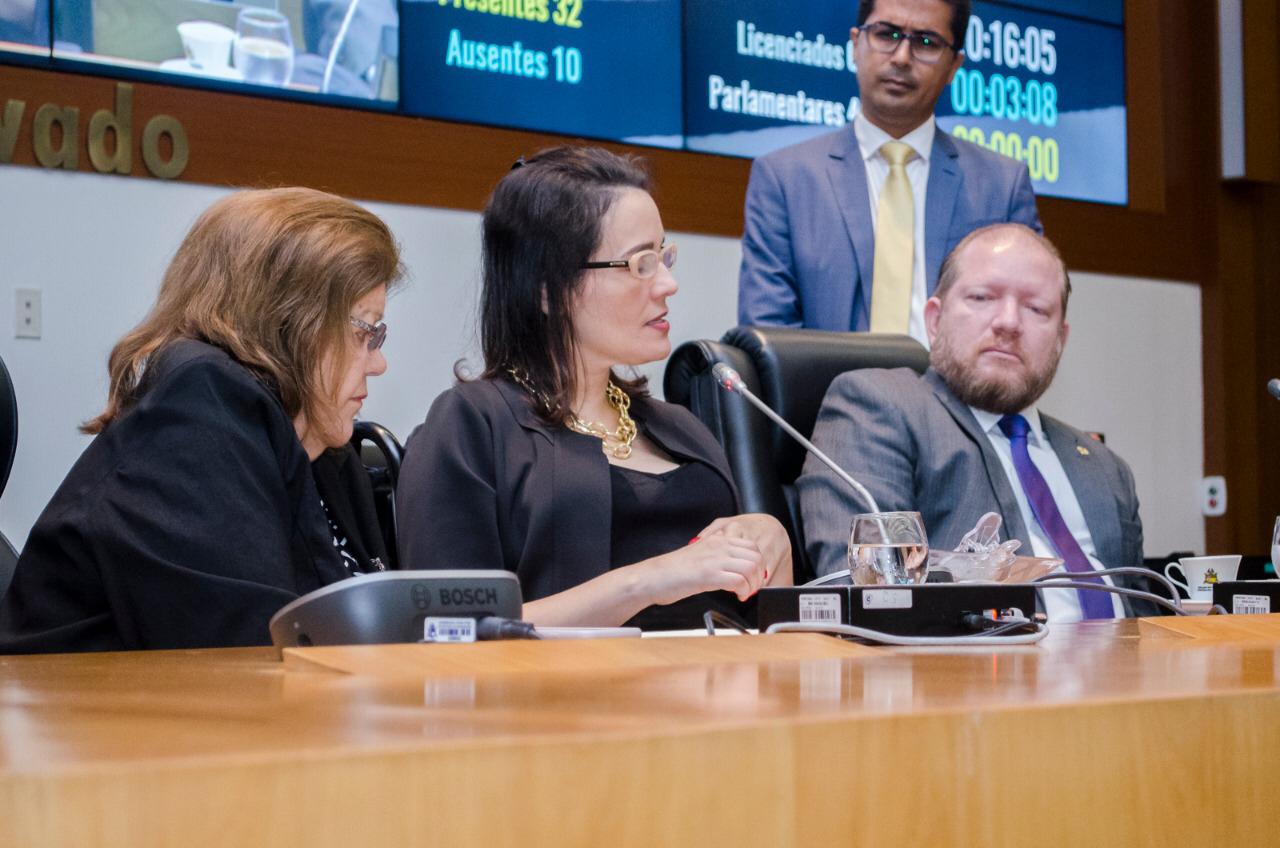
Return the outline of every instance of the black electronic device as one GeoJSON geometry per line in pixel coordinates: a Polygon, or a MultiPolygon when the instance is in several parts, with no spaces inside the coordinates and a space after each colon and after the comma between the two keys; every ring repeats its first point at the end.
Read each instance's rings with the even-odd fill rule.
{"type": "Polygon", "coordinates": [[[1280,580],[1264,580],[1248,581],[1238,580],[1218,582],[1213,587],[1213,603],[1222,606],[1229,614],[1263,614],[1280,613],[1280,580]]]}
{"type": "Polygon", "coordinates": [[[1036,613],[1036,588],[1029,584],[929,583],[920,585],[873,586],[835,585],[765,588],[758,593],[758,627],[762,632],[775,623],[844,624],[901,636],[941,637],[974,635],[974,630],[964,619],[971,614],[981,615],[991,609],[1003,614],[1010,610],[1030,619],[1036,613]]]}
{"type": "Polygon", "coordinates": [[[269,625],[273,642],[278,648],[329,645],[423,642],[428,620],[474,620],[490,616],[517,619],[522,615],[522,595],[517,577],[505,570],[461,570],[393,571],[363,575],[322,587],[289,603],[273,616],[269,625]]]}

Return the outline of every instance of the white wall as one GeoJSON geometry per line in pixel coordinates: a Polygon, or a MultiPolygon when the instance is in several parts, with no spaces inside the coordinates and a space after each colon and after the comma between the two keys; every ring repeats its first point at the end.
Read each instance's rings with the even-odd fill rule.
{"type": "Polygon", "coordinates": [[[1070,334],[1056,380],[1041,403],[1047,411],[1084,430],[1104,432],[1107,444],[1129,463],[1135,475],[1148,557],[1186,549],[1204,553],[1204,521],[1199,511],[1198,484],[1203,472],[1203,395],[1200,290],[1196,285],[1079,273],[1072,275],[1073,291],[1068,313],[1070,334]]]}
{"type": "MultiPolygon", "coordinates": [[[[98,412],[105,398],[105,360],[113,342],[141,318],[153,299],[165,264],[197,214],[226,191],[212,187],[0,166],[0,353],[13,375],[20,408],[19,448],[11,480],[0,502],[0,528],[17,547],[88,439],[75,431],[78,423],[98,412]],[[43,337],[37,341],[13,338],[14,289],[33,287],[43,291],[43,337]]],[[[1192,286],[1079,275],[1071,308],[1072,337],[1046,408],[1083,428],[1106,431],[1108,442],[1130,461],[1137,476],[1150,554],[1203,547],[1203,525],[1195,508],[1195,488],[1202,466],[1199,290],[1192,286]]],[[[370,203],[400,238],[411,280],[388,304],[388,373],[373,383],[364,414],[405,438],[422,419],[431,400],[452,383],[452,363],[463,356],[478,365],[474,314],[478,287],[479,217],[474,213],[370,203]]],[[[671,304],[672,342],[719,335],[735,322],[738,240],[672,233],[681,246],[680,292],[671,304]]],[[[660,392],[661,364],[645,369],[660,392]]]]}

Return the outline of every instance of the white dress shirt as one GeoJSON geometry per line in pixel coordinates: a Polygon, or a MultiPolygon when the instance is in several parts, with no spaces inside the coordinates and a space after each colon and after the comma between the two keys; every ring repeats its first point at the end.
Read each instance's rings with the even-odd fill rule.
{"type": "Polygon", "coordinates": [[[859,113],[855,118],[853,127],[865,165],[871,212],[871,226],[874,234],[878,212],[879,196],[891,167],[879,149],[887,142],[897,140],[911,147],[916,154],[906,165],[907,176],[912,188],[914,217],[912,289],[908,333],[928,349],[929,341],[924,325],[923,310],[927,297],[925,273],[925,207],[928,183],[929,165],[936,129],[935,119],[931,116],[926,122],[900,139],[895,139],[859,113]]]}
{"type": "MultiPolygon", "coordinates": [[[[1029,423],[1028,452],[1032,461],[1047,483],[1063,519],[1092,566],[1097,570],[1105,567],[1098,559],[1094,544],[1077,497],[1058,457],[1050,445],[1042,427],[1038,411],[1032,406],[1021,413],[1029,423]]],[[[1043,557],[1057,557],[1056,553],[1047,533],[1035,518],[1014,466],[1010,441],[998,427],[1001,415],[969,407],[999,457],[1016,499],[1032,545],[1032,550],[1018,552],[1043,557]]],[[[1077,590],[1052,589],[1041,592],[1049,621],[1057,623],[1079,621],[1083,618],[1077,590]]],[[[1114,615],[1118,618],[1125,616],[1124,607],[1119,595],[1111,594],[1114,615]]],[[[1065,565],[1057,570],[1066,571],[1065,565]]]]}

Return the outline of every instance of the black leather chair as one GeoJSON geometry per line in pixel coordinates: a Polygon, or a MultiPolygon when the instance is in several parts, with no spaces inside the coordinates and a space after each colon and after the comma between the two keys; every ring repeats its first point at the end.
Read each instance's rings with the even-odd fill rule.
{"type": "Polygon", "coordinates": [[[795,485],[805,459],[805,450],[744,399],[721,388],[711,372],[716,363],[724,362],[738,372],[748,388],[804,435],[812,432],[821,403],[832,380],[843,372],[856,369],[909,367],[923,374],[930,358],[924,347],[908,336],[862,333],[844,333],[772,327],[739,327],[729,330],[719,342],[704,340],[685,343],[672,353],[664,375],[665,399],[686,406],[709,427],[724,447],[737,484],[743,511],[774,514],[787,528],[793,545],[796,582],[808,579],[813,573],[807,559],[795,485]]]}
{"type": "Polygon", "coordinates": [[[360,455],[371,480],[379,523],[390,560],[388,568],[399,569],[395,508],[395,491],[403,457],[402,445],[388,428],[371,421],[355,421],[351,443],[360,455]]]}
{"type": "MultiPolygon", "coordinates": [[[[0,359],[0,493],[2,493],[8,481],[15,457],[18,434],[18,413],[16,396],[10,375],[2,359],[0,359]]],[[[17,560],[18,554],[4,535],[0,532],[0,599],[4,596],[12,577],[17,560]]]]}

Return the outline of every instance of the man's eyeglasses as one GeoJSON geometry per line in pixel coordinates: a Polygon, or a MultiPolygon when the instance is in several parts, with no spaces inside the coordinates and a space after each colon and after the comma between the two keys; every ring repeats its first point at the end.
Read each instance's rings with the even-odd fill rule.
{"type": "Polygon", "coordinates": [[[668,269],[674,268],[677,257],[677,249],[674,243],[664,245],[660,250],[649,249],[637,252],[625,260],[594,261],[585,263],[582,267],[588,269],[627,268],[634,277],[641,279],[650,279],[658,273],[660,263],[668,269]]]}
{"type": "Polygon", "coordinates": [[[962,49],[950,43],[936,33],[928,31],[906,31],[890,23],[878,22],[861,26],[859,30],[867,35],[869,46],[879,53],[893,54],[904,40],[909,42],[909,49],[911,57],[925,64],[933,64],[939,61],[947,48],[958,54],[962,49]]]}
{"type": "Polygon", "coordinates": [[[379,322],[373,325],[355,317],[349,317],[350,324],[367,334],[367,349],[371,352],[378,350],[383,346],[387,333],[387,326],[385,322],[379,322]]]}

